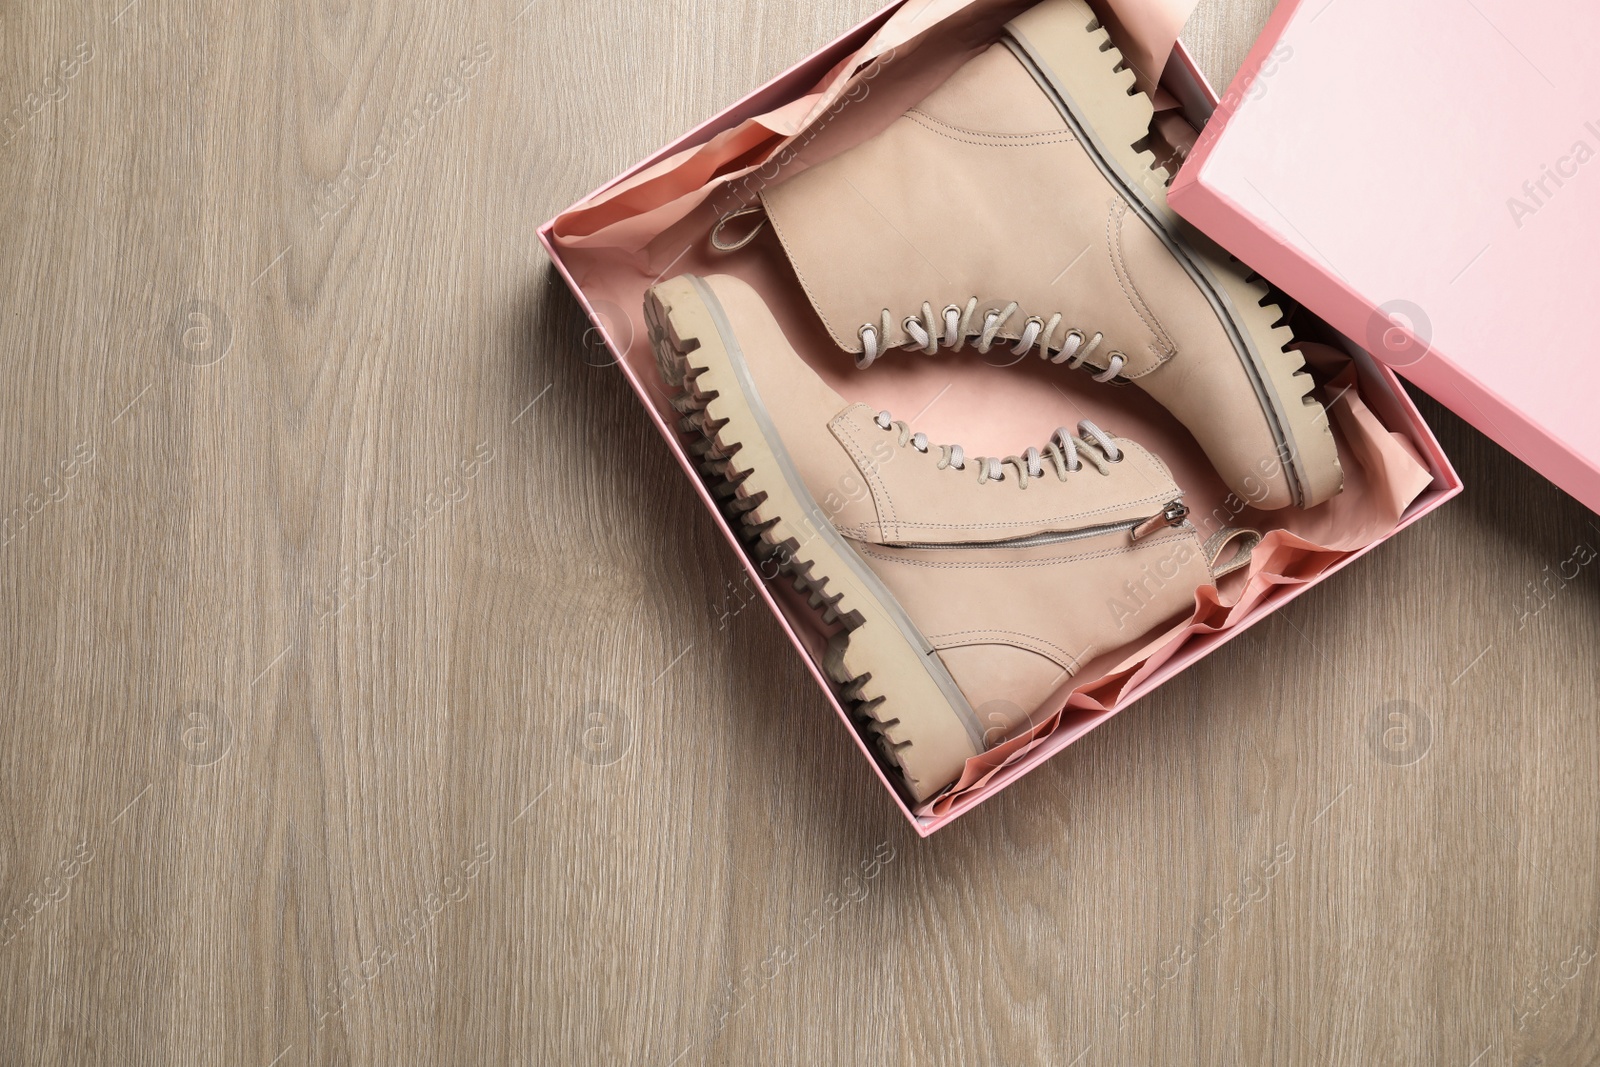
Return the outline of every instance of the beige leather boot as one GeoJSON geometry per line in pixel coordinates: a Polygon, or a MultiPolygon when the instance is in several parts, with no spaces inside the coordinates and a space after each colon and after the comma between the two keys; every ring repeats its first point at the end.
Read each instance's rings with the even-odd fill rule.
{"type": "MultiPolygon", "coordinates": [[[[1003,458],[967,457],[958,445],[938,446],[883,412],[842,400],[797,356],[758,293],[736,278],[681,276],[650,289],[645,310],[652,344],[703,473],[769,578],[784,572],[830,625],[837,624],[823,667],[913,801],[925,800],[955,781],[968,758],[1013,735],[1094,655],[1128,644],[1192,608],[1195,589],[1214,580],[1210,562],[1223,545],[1201,545],[1167,467],[1143,448],[1084,423],[1076,437],[1061,429],[1046,448],[1003,458]]],[[[1248,544],[1218,574],[1248,561],[1248,544]]]]}
{"type": "Polygon", "coordinates": [[[1262,509],[1320,504],[1341,490],[1342,475],[1326,412],[1311,394],[1313,384],[1264,285],[1166,207],[1166,174],[1145,149],[1153,108],[1083,0],[1046,0],[1008,24],[1005,36],[879,135],[762,193],[764,207],[810,300],[838,344],[866,367],[890,348],[909,347],[929,354],[973,345],[992,362],[1015,362],[1031,351],[1054,363],[1093,368],[1097,380],[1132,380],[1188,427],[1221,476],[1241,498],[1262,509]]]}

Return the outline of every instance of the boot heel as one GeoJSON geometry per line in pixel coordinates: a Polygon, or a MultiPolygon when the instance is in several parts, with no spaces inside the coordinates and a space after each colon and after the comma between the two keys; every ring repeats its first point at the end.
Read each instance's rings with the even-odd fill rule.
{"type": "Polygon", "coordinates": [[[1311,393],[1313,383],[1298,353],[1286,347],[1294,339],[1290,330],[1273,325],[1283,316],[1276,305],[1264,302],[1268,289],[1251,279],[1245,267],[1170,211],[1166,197],[1168,174],[1145,147],[1154,110],[1149,99],[1135,88],[1135,75],[1085,0],[1044,0],[1007,24],[1004,43],[1033,76],[1107,178],[1166,245],[1208,297],[1232,339],[1273,432],[1278,463],[1285,474],[1280,499],[1258,502],[1263,507],[1315,507],[1343,489],[1342,472],[1327,413],[1311,393]]]}
{"type": "Polygon", "coordinates": [[[897,773],[912,802],[927,801],[959,777],[967,759],[985,748],[977,716],[934,651],[881,582],[829,522],[801,480],[754,387],[737,340],[711,287],[702,279],[684,275],[653,287],[646,296],[645,314],[649,335],[664,380],[682,391],[671,400],[704,479],[753,557],[790,580],[827,625],[838,625],[823,661],[824,671],[837,686],[867,740],[897,773]]]}

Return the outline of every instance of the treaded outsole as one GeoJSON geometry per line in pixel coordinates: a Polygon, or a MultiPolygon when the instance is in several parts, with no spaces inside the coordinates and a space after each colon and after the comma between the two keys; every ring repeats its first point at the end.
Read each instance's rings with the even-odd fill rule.
{"type": "Polygon", "coordinates": [[[1136,76],[1096,15],[1083,0],[1047,0],[1012,21],[1025,34],[1029,25],[1062,18],[1082,27],[1083,44],[1073,50],[1073,58],[1101,72],[1091,75],[1100,91],[1082,92],[1081,106],[1090,109],[1095,134],[1103,140],[1125,178],[1150,198],[1170,233],[1201,260],[1228,297],[1236,324],[1248,335],[1257,352],[1256,366],[1280,398],[1287,425],[1282,428],[1291,455],[1278,458],[1292,465],[1300,480],[1298,504],[1310,508],[1336,495],[1343,487],[1343,475],[1327,411],[1313,394],[1315,383],[1299,353],[1288,347],[1295,339],[1267,286],[1242,263],[1170,212],[1165,195],[1170,176],[1147,147],[1153,111],[1151,100],[1136,88],[1136,76]]]}
{"type": "Polygon", "coordinates": [[[645,301],[645,319],[661,378],[678,393],[668,397],[699,473],[753,559],[789,580],[826,625],[838,625],[821,664],[861,733],[915,803],[931,798],[958,776],[961,763],[948,755],[949,744],[927,746],[912,735],[930,729],[929,717],[940,714],[943,701],[910,664],[918,652],[891,655],[900,639],[881,618],[882,609],[849,578],[848,568],[835,558],[831,567],[823,562],[833,554],[823,539],[810,535],[802,542],[803,525],[779,512],[770,499],[782,492],[781,471],[757,469],[770,462],[754,460],[755,447],[741,463],[753,427],[735,428],[746,416],[730,371],[704,349],[702,337],[713,340],[703,323],[684,328],[680,308],[700,303],[688,278],[676,278],[650,289],[645,301]],[[893,666],[878,678],[867,664],[873,660],[893,666]],[[870,649],[859,639],[870,634],[877,639],[870,649]]]}
{"type": "Polygon", "coordinates": [[[1306,482],[1304,507],[1313,507],[1337,495],[1343,489],[1343,473],[1327,409],[1314,394],[1316,383],[1299,352],[1289,347],[1296,339],[1279,304],[1274,301],[1268,284],[1230,255],[1226,264],[1219,264],[1213,255],[1206,256],[1238,312],[1237,319],[1250,334],[1270,383],[1283,400],[1297,466],[1306,482]]]}

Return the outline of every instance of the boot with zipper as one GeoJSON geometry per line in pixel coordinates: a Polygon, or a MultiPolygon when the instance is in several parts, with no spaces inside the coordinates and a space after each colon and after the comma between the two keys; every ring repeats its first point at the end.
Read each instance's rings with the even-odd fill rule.
{"type": "Polygon", "coordinates": [[[703,476],[767,576],[783,573],[834,629],[823,665],[864,732],[914,803],[934,796],[958,778],[966,761],[1035,721],[1088,659],[1137,640],[1192,608],[1196,588],[1248,561],[1249,542],[1222,568],[1212,564],[1226,537],[1202,546],[1167,467],[1144,448],[1084,422],[1076,435],[1060,429],[1046,446],[1003,458],[968,456],[958,444],[937,445],[888,413],[842,399],[798,357],[758,293],[736,278],[681,276],[651,288],[644,305],[651,343],[703,476]]]}
{"type": "Polygon", "coordinates": [[[1245,501],[1261,509],[1319,505],[1342,489],[1341,467],[1325,411],[1267,288],[1234,259],[1169,211],[1166,175],[1147,148],[1152,102],[1133,88],[1135,78],[1084,0],[1046,0],[1007,24],[1003,37],[877,136],[762,192],[762,204],[725,219],[764,209],[813,306],[837,343],[865,368],[893,348],[932,354],[971,347],[994,363],[1015,363],[1031,353],[1057,364],[1088,369],[1098,381],[1131,381],[1149,393],[1188,428],[1226,483],[1245,501]]]}

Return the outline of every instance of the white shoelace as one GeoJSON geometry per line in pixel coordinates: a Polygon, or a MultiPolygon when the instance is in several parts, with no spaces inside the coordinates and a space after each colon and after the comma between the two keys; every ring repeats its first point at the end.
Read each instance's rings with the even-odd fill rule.
{"type": "MultiPolygon", "coordinates": [[[[1084,459],[1102,475],[1109,474],[1109,465],[1122,461],[1124,454],[1111,437],[1090,420],[1082,420],[1078,425],[1078,437],[1074,437],[1066,427],[1058,428],[1042,451],[1031,446],[1019,457],[975,457],[978,483],[1006,481],[1004,467],[1009,465],[1015,471],[1019,488],[1027,489],[1030,479],[1042,478],[1047,459],[1061,481],[1082,469],[1084,459]]],[[[874,422],[880,429],[898,431],[898,444],[902,447],[909,445],[921,453],[930,452],[930,442],[924,433],[912,431],[906,422],[893,419],[888,410],[878,412],[874,422]]],[[[936,469],[966,470],[966,457],[961,445],[939,445],[940,457],[936,469]]]]}
{"type": "MultiPolygon", "coordinates": [[[[901,346],[931,355],[941,347],[960,351],[969,339],[976,339],[977,350],[985,355],[991,348],[997,335],[1019,308],[1015,301],[1002,308],[985,311],[980,325],[977,321],[977,298],[972,297],[964,309],[953,304],[946,306],[937,317],[930,303],[923,302],[921,318],[907,316],[902,325],[912,340],[901,346]]],[[[1023,356],[1037,345],[1041,356],[1054,364],[1065,363],[1070,369],[1079,367],[1104,339],[1100,332],[1088,337],[1078,328],[1069,329],[1056,347],[1055,336],[1062,323],[1062,317],[1058,312],[1047,321],[1037,316],[1029,317],[1011,351],[1023,356]]],[[[887,350],[882,340],[892,332],[890,312],[885,308],[879,324],[864,323],[858,332],[864,350],[856,360],[860,370],[870,366],[887,350]]],[[[1107,382],[1117,376],[1126,364],[1126,357],[1121,352],[1111,352],[1106,371],[1093,375],[1094,381],[1107,382]]]]}

